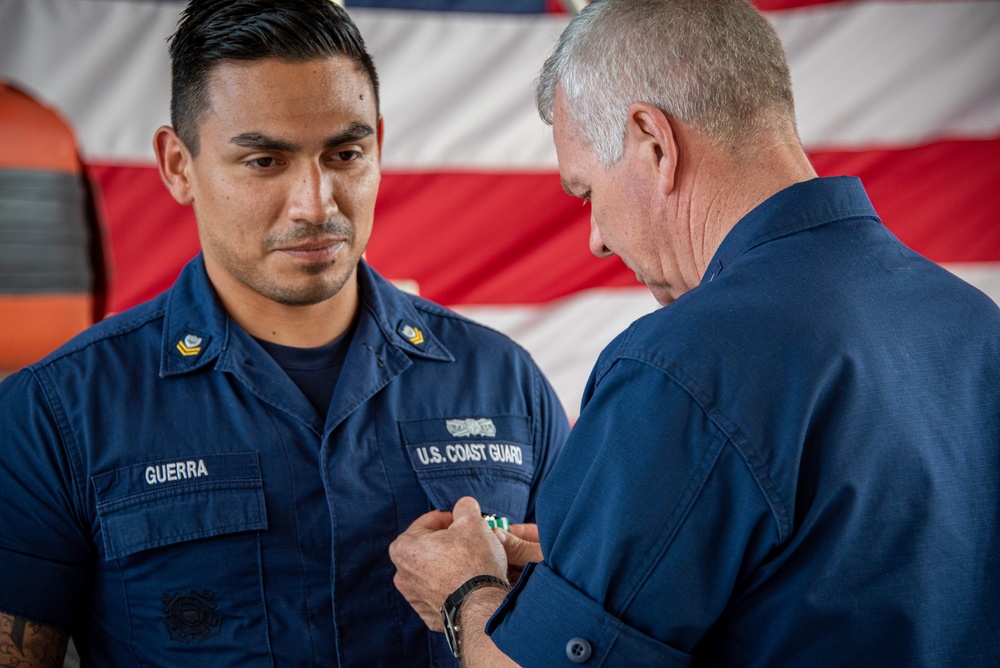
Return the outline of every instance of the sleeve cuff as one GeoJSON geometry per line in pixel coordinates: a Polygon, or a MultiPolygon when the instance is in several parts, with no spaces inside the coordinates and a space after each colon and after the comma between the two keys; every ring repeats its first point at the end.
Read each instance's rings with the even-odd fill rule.
{"type": "Polygon", "coordinates": [[[71,631],[80,600],[89,580],[89,574],[84,566],[62,564],[0,548],[0,611],[64,631],[71,631]]]}
{"type": "Polygon", "coordinates": [[[691,665],[691,657],[630,627],[555,573],[543,563],[528,565],[504,603],[487,623],[486,631],[498,648],[521,666],[637,666],[683,667],[691,665]]]}

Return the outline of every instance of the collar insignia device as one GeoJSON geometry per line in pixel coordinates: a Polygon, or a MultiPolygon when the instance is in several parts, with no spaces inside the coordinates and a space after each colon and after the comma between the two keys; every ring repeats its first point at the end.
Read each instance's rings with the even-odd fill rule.
{"type": "Polygon", "coordinates": [[[421,330],[405,323],[400,325],[398,332],[400,335],[412,344],[419,347],[424,341],[424,337],[421,330]]]}
{"type": "Polygon", "coordinates": [[[182,356],[187,357],[198,355],[202,349],[201,345],[203,341],[202,337],[189,333],[182,340],[177,343],[176,347],[182,356]]]}

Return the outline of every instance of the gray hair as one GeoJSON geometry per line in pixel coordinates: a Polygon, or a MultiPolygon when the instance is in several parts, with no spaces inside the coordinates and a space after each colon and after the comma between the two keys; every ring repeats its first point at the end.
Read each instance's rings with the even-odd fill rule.
{"type": "Polygon", "coordinates": [[[571,21],[545,64],[536,88],[536,103],[542,119],[551,125],[557,88],[562,91],[569,112],[581,134],[600,162],[608,167],[621,157],[628,105],[638,101],[651,103],[667,114],[692,125],[715,144],[735,150],[769,130],[782,130],[797,137],[791,79],[783,48],[771,24],[746,0],[596,0],[571,21]]]}

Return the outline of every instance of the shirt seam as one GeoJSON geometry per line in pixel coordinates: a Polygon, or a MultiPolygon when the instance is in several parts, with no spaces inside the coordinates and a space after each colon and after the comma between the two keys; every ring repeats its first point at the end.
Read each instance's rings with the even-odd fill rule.
{"type": "Polygon", "coordinates": [[[88,537],[90,533],[90,525],[81,523],[88,518],[85,486],[82,482],[85,477],[82,457],[78,456],[75,436],[55,386],[44,367],[37,368],[29,367],[29,371],[36,382],[50,412],[60,441],[58,445],[65,455],[69,464],[70,484],[75,502],[74,516],[79,527],[88,537]]]}
{"type": "Polygon", "coordinates": [[[769,508],[778,529],[778,541],[784,541],[790,533],[791,527],[788,511],[781,502],[777,487],[766,471],[756,449],[734,420],[727,415],[712,399],[710,394],[692,377],[683,370],[676,362],[659,359],[653,355],[644,356],[637,353],[620,355],[619,359],[631,359],[649,366],[662,372],[688,394],[708,419],[712,421],[737,451],[746,464],[753,479],[769,508]]]}

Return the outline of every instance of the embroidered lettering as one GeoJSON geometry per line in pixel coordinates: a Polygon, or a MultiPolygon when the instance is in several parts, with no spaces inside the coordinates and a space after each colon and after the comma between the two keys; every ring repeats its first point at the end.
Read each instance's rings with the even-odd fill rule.
{"type": "Polygon", "coordinates": [[[419,459],[422,464],[425,465],[441,463],[445,461],[437,445],[428,447],[420,447],[416,448],[416,452],[419,459]]]}
{"type": "Polygon", "coordinates": [[[171,481],[208,476],[209,472],[203,460],[195,460],[189,460],[149,466],[145,469],[145,482],[150,485],[171,481]]]}
{"type": "Polygon", "coordinates": [[[451,462],[473,462],[484,461],[487,457],[485,444],[467,444],[461,443],[448,445],[445,449],[447,458],[451,462]]]}
{"type": "Polygon", "coordinates": [[[489,454],[492,461],[504,463],[511,463],[519,465],[523,465],[523,459],[521,447],[513,444],[491,443],[489,446],[489,454]]]}

